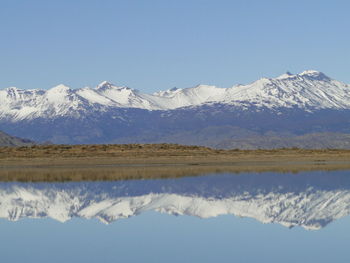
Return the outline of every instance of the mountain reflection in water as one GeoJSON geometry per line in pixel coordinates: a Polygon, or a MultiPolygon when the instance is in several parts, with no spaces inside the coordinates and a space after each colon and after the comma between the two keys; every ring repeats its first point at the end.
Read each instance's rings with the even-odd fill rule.
{"type": "Polygon", "coordinates": [[[206,218],[229,214],[241,217],[250,217],[264,223],[278,223],[288,227],[301,226],[307,229],[320,229],[336,219],[346,216],[350,213],[350,171],[337,171],[335,172],[308,172],[296,174],[263,173],[259,174],[217,174],[194,177],[186,177],[175,179],[139,180],[101,182],[38,183],[0,183],[0,217],[15,221],[24,218],[42,218],[47,217],[64,222],[74,217],[87,218],[97,218],[103,222],[110,223],[120,218],[125,218],[140,214],[146,211],[156,211],[176,215],[186,215],[206,218]]]}

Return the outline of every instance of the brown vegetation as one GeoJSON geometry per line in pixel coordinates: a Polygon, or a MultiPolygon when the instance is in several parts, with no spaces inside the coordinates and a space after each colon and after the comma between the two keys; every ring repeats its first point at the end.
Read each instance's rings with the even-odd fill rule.
{"type": "Polygon", "coordinates": [[[278,155],[323,155],[350,156],[350,150],[326,149],[308,149],[292,148],[272,149],[250,150],[241,150],[237,149],[227,150],[219,150],[206,147],[196,146],[189,146],[174,144],[123,144],[115,145],[109,145],[39,145],[16,147],[0,147],[0,159],[17,158],[63,158],[72,157],[76,158],[87,157],[114,157],[133,158],[138,157],[147,158],[151,157],[156,158],[176,156],[192,156],[196,157],[209,156],[223,156],[230,157],[237,156],[241,157],[249,155],[259,156],[278,155]]]}
{"type": "Polygon", "coordinates": [[[0,147],[0,181],[65,181],[96,180],[112,180],[150,178],[164,178],[228,172],[232,173],[273,171],[284,172],[294,172],[310,170],[350,169],[350,150],[334,150],[330,149],[318,150],[308,150],[295,148],[289,149],[261,150],[217,150],[205,147],[170,144],[127,144],[123,145],[39,145],[28,147],[0,147]]]}

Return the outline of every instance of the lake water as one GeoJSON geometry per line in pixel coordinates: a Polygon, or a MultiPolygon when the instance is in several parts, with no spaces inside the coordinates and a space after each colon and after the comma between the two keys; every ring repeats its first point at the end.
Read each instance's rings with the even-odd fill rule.
{"type": "Polygon", "coordinates": [[[33,183],[0,183],[0,262],[162,262],[338,262],[350,263],[350,171],[333,171],[331,172],[303,172],[296,174],[265,173],[233,174],[214,174],[202,176],[173,179],[117,181],[111,182],[33,183]]]}

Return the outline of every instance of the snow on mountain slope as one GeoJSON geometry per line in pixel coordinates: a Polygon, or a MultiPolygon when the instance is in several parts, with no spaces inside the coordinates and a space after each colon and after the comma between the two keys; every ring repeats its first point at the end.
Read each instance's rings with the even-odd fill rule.
{"type": "Polygon", "coordinates": [[[335,80],[331,79],[322,73],[315,71],[305,71],[298,75],[284,74],[274,79],[263,78],[251,84],[243,86],[236,86],[228,90],[226,96],[222,101],[226,103],[232,103],[248,102],[258,106],[264,106],[269,108],[274,107],[297,107],[307,109],[315,108],[320,109],[330,108],[335,109],[348,109],[350,106],[350,86],[335,80]]]}
{"type": "Polygon", "coordinates": [[[119,87],[107,82],[103,82],[95,88],[71,89],[63,85],[46,90],[22,90],[15,88],[0,89],[0,119],[9,119],[14,121],[42,117],[52,117],[63,116],[78,117],[85,112],[90,112],[96,110],[104,111],[113,108],[137,108],[151,110],[167,110],[190,106],[196,106],[208,103],[222,103],[245,108],[250,105],[258,107],[276,108],[285,107],[289,108],[296,107],[310,111],[317,109],[350,109],[350,86],[332,79],[317,71],[305,71],[296,75],[286,73],[274,79],[263,78],[248,85],[240,85],[229,88],[219,88],[215,86],[200,85],[195,87],[183,89],[172,89],[151,94],[147,94],[125,87],[119,87]]]}
{"type": "Polygon", "coordinates": [[[178,89],[174,88],[169,90],[155,93],[151,96],[148,95],[147,98],[154,101],[160,108],[165,109],[173,109],[188,106],[196,106],[204,103],[213,101],[220,102],[225,97],[226,89],[221,88],[214,86],[203,85],[199,85],[191,88],[182,89],[178,89]]]}
{"type": "Polygon", "coordinates": [[[42,96],[46,92],[38,90],[21,90],[14,87],[11,87],[6,89],[0,90],[0,118],[13,117],[25,118],[27,116],[31,116],[31,114],[37,112],[36,104],[35,102],[37,98],[42,96]]]}
{"type": "Polygon", "coordinates": [[[15,120],[28,119],[42,117],[60,116],[71,115],[79,117],[78,112],[88,104],[88,101],[77,95],[75,91],[63,85],[59,85],[46,91],[38,90],[22,90],[14,88],[5,89],[0,91],[0,118],[5,119],[11,119],[15,120]]]}

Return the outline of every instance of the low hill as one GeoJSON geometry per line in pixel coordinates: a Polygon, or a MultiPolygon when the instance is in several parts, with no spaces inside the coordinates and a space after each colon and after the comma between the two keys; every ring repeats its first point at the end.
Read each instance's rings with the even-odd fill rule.
{"type": "Polygon", "coordinates": [[[1,131],[0,132],[0,146],[27,146],[34,145],[34,142],[30,140],[16,137],[10,135],[1,131]]]}

